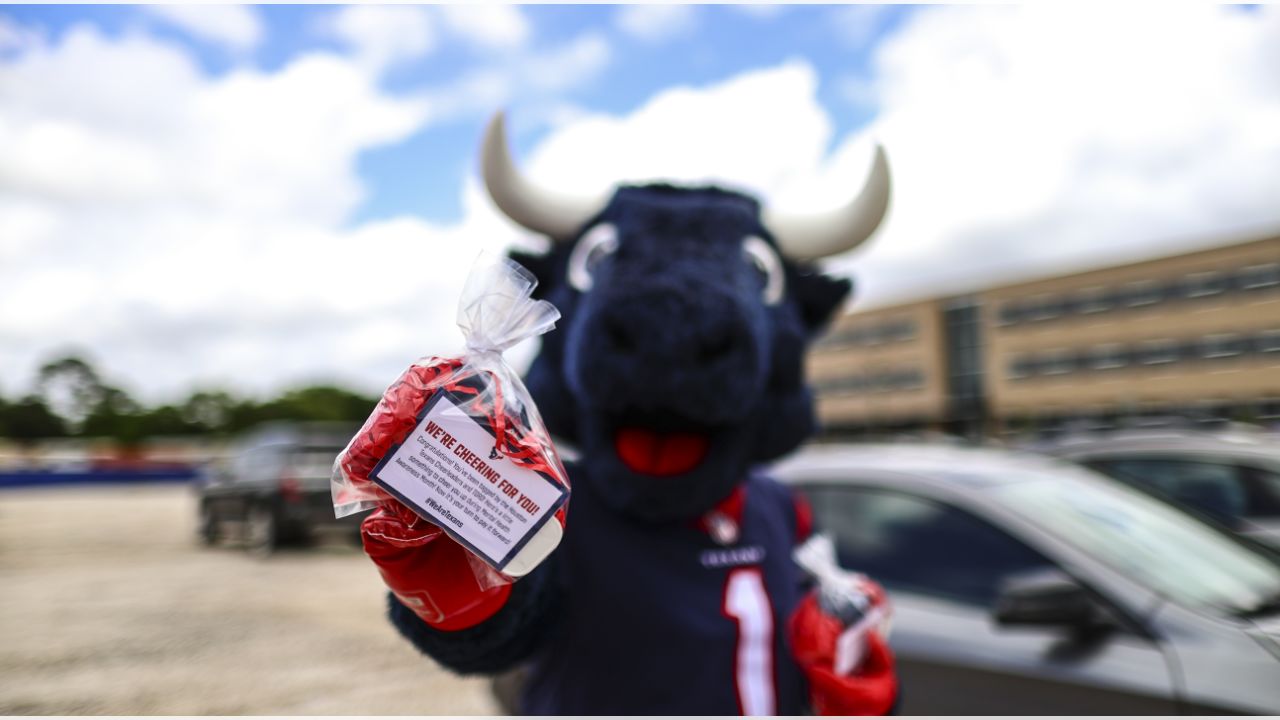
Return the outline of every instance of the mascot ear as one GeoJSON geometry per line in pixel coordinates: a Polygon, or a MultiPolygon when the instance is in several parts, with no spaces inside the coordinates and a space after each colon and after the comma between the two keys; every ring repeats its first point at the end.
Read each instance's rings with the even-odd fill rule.
{"type": "Polygon", "coordinates": [[[822,330],[831,319],[836,310],[851,293],[853,286],[852,280],[844,278],[838,279],[817,273],[813,274],[798,274],[795,278],[795,294],[806,330],[811,337],[822,330]]]}
{"type": "Polygon", "coordinates": [[[546,292],[551,288],[553,281],[554,253],[537,254],[516,250],[509,250],[508,257],[521,265],[532,273],[539,282],[532,295],[536,299],[545,299],[546,292]]]}

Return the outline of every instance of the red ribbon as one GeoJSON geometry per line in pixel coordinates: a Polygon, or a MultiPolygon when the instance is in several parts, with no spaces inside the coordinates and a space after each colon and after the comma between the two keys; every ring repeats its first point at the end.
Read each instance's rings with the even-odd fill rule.
{"type": "MultiPolygon", "coordinates": [[[[492,371],[461,374],[464,363],[461,359],[434,358],[429,364],[412,366],[385,393],[373,413],[351,443],[341,460],[342,466],[353,483],[373,484],[369,477],[375,467],[395,446],[403,442],[418,422],[418,412],[434,394],[443,390],[454,394],[476,396],[464,406],[469,414],[480,417],[493,430],[497,450],[518,464],[541,474],[560,485],[567,485],[567,479],[549,460],[552,450],[544,446],[535,435],[526,431],[519,422],[509,422],[501,382],[492,371]],[[491,408],[484,401],[482,389],[492,387],[494,401],[491,408]],[[491,380],[484,381],[484,374],[491,380]]],[[[377,494],[389,499],[381,489],[376,489],[377,494]]]]}

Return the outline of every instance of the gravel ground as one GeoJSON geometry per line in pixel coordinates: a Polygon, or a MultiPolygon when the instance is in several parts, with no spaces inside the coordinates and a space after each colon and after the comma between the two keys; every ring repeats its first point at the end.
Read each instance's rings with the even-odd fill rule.
{"type": "Polygon", "coordinates": [[[256,560],[235,547],[202,548],[195,542],[193,493],[185,486],[69,488],[0,491],[0,714],[494,714],[487,681],[454,677],[414,651],[384,620],[384,588],[372,564],[355,547],[333,543],[256,560]]]}

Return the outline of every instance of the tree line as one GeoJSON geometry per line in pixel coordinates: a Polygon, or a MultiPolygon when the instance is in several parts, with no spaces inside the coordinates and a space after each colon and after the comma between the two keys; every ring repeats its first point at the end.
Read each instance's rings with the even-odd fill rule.
{"type": "Polygon", "coordinates": [[[361,422],[369,415],[378,399],[335,386],[317,385],[298,388],[264,401],[238,396],[223,390],[196,390],[181,402],[146,407],[123,390],[107,382],[87,360],[74,354],[52,360],[40,366],[34,389],[15,400],[0,396],[0,436],[23,444],[41,439],[73,437],[109,438],[124,446],[136,445],[151,437],[204,434],[233,435],[264,422],[281,420],[361,422]]]}

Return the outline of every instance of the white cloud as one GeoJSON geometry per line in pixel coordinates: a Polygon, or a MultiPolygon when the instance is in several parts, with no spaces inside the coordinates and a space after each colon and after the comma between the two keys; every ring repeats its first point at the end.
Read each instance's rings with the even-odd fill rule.
{"type": "Polygon", "coordinates": [[[401,63],[421,58],[433,50],[436,43],[435,20],[427,7],[408,5],[353,5],[336,10],[322,22],[322,31],[343,41],[353,52],[359,63],[369,71],[377,73],[401,63]]]}
{"type": "Polygon", "coordinates": [[[524,51],[505,56],[500,60],[464,73],[454,83],[424,93],[436,119],[470,115],[486,115],[496,108],[518,104],[522,106],[543,104],[567,90],[579,87],[593,81],[612,61],[612,52],[608,43],[597,33],[584,33],[565,44],[535,51],[524,51]]]}
{"type": "Polygon", "coordinates": [[[512,5],[469,5],[447,4],[439,6],[444,22],[451,31],[482,48],[504,50],[517,49],[527,44],[531,35],[531,29],[528,21],[520,8],[512,5]]]}
{"type": "Polygon", "coordinates": [[[708,88],[672,88],[661,92],[625,118],[592,115],[572,121],[544,140],[530,158],[529,173],[540,181],[573,193],[596,194],[618,181],[638,182],[665,179],[691,183],[719,181],[769,194],[777,192],[798,177],[812,174],[821,159],[832,132],[830,120],[816,102],[817,76],[808,64],[793,62],[774,69],[747,73],[708,88]]]}
{"type": "Polygon", "coordinates": [[[888,144],[896,182],[891,216],[882,236],[844,266],[857,268],[866,298],[876,299],[961,288],[1161,252],[1264,231],[1280,226],[1280,116],[1279,11],[1269,6],[1248,14],[1233,8],[1179,4],[1156,13],[1134,6],[1082,9],[1056,5],[941,7],[922,10],[878,50],[874,81],[881,112],[870,131],[888,144]]]}
{"type": "Polygon", "coordinates": [[[1155,19],[1139,10],[1091,10],[1038,7],[951,7],[922,10],[879,50],[870,86],[860,87],[860,99],[880,105],[873,125],[830,146],[832,120],[816,99],[818,76],[802,61],[741,76],[710,88],[669,88],[626,117],[574,114],[531,153],[528,171],[541,182],[581,194],[597,193],[617,180],[717,181],[753,190],[779,209],[802,211],[831,207],[846,200],[864,181],[874,137],[887,145],[894,174],[894,197],[886,224],[871,242],[828,266],[857,275],[860,301],[871,303],[968,288],[1243,237],[1280,228],[1280,133],[1280,66],[1274,62],[1280,41],[1280,11],[1269,7],[1246,13],[1231,8],[1179,6],[1155,19]]]}
{"type": "MultiPolygon", "coordinates": [[[[211,81],[175,47],[135,36],[113,41],[82,27],[0,65],[0,236],[0,371],[12,395],[47,353],[69,344],[92,348],[108,373],[154,394],[184,391],[195,381],[266,390],[325,375],[377,391],[419,353],[452,351],[461,344],[452,319],[464,269],[481,246],[494,248],[522,235],[494,211],[473,177],[464,182],[463,220],[446,227],[404,217],[349,228],[342,225],[365,191],[354,169],[359,151],[406,137],[439,113],[477,113],[511,97],[542,105],[554,129],[521,160],[534,179],[568,191],[598,194],[617,180],[717,181],[758,192],[778,209],[801,211],[836,205],[857,189],[865,176],[872,135],[887,143],[896,180],[891,214],[880,236],[832,266],[855,273],[864,301],[933,292],[1227,236],[1233,230],[1280,222],[1280,115],[1276,49],[1280,44],[1280,11],[1172,5],[1156,16],[1108,7],[1106,17],[1061,7],[949,7],[921,10],[877,53],[871,94],[881,114],[865,132],[833,138],[833,117],[817,101],[820,76],[804,61],[748,72],[709,87],[669,87],[623,117],[550,102],[558,83],[587,81],[611,59],[608,43],[589,34],[562,48],[519,53],[416,101],[390,97],[358,63],[323,54],[302,55],[275,73],[241,70],[211,81]],[[565,79],[585,61],[596,70],[565,79]]],[[[522,123],[523,104],[513,108],[512,123],[522,123]]]]}
{"type": "Polygon", "coordinates": [[[42,35],[34,29],[23,27],[5,16],[0,14],[0,52],[13,51],[23,51],[38,44],[42,39],[42,35]]]}
{"type": "Polygon", "coordinates": [[[255,9],[241,5],[217,5],[169,4],[169,5],[143,5],[145,11],[173,25],[198,38],[223,44],[234,50],[248,50],[256,47],[263,37],[264,32],[262,22],[255,9]]]}
{"type": "MultiPolygon", "coordinates": [[[[222,381],[239,388],[264,389],[323,373],[371,385],[367,368],[379,366],[383,384],[434,337],[442,344],[456,340],[444,308],[456,302],[457,287],[403,271],[417,262],[465,265],[477,244],[467,226],[441,228],[408,218],[344,230],[342,223],[363,197],[354,162],[361,150],[401,140],[421,126],[427,114],[422,102],[388,98],[352,63],[327,54],[303,55],[273,74],[243,69],[212,80],[199,74],[185,55],[170,45],[136,36],[111,41],[89,27],[72,28],[58,44],[37,47],[0,68],[0,142],[0,292],[0,373],[6,394],[20,391],[39,361],[66,345],[92,348],[107,373],[148,394],[179,392],[194,381],[222,381]],[[369,339],[367,320],[399,331],[356,346],[351,338],[369,339]]],[[[483,232],[485,243],[502,236],[483,232]]]]}
{"type": "Polygon", "coordinates": [[[646,42],[658,43],[691,32],[697,24],[697,8],[691,5],[663,4],[661,5],[627,5],[619,7],[615,12],[615,21],[620,30],[627,34],[646,42]]]}

